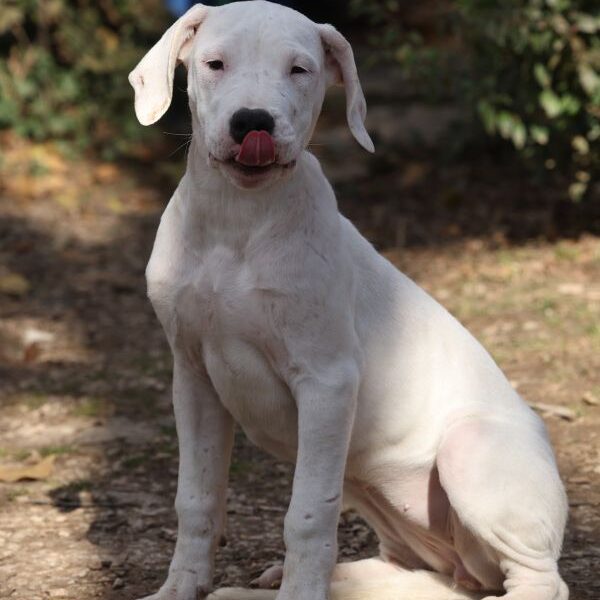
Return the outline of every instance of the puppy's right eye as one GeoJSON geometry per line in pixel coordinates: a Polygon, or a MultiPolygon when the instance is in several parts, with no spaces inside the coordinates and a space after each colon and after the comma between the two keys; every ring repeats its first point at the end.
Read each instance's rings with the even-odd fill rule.
{"type": "Polygon", "coordinates": [[[210,69],[215,71],[224,69],[224,65],[223,61],[219,60],[210,60],[212,61],[207,61],[207,65],[208,65],[210,69]]]}

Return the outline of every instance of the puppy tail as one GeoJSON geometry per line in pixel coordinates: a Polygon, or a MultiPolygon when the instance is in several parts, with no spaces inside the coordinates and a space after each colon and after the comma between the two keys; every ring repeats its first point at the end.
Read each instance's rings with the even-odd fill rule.
{"type": "MultiPolygon", "coordinates": [[[[358,581],[354,579],[333,582],[331,586],[330,600],[480,600],[484,594],[473,593],[457,588],[451,578],[444,575],[422,570],[424,571],[402,571],[396,575],[377,580],[358,581]]],[[[277,590],[234,588],[221,588],[210,595],[206,600],[275,600],[277,590]]]]}

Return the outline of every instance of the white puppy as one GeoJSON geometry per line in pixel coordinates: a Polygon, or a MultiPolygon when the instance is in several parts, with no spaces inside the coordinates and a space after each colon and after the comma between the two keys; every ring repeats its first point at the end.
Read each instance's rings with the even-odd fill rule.
{"type": "MultiPolygon", "coordinates": [[[[306,151],[328,86],[340,82],[346,87],[348,124],[357,141],[370,152],[374,148],[363,124],[366,107],[349,43],[332,26],[316,24],[291,9],[259,0],[212,8],[196,5],[170,28],[130,75],[139,122],[149,124],[160,118],[170,104],[175,66],[181,60],[187,67],[193,134],[186,172],[163,215],[147,271],[149,295],[174,354],[173,398],[180,448],[180,466],[176,506],[179,522],[178,538],[167,581],[152,599],[192,600],[211,591],[215,548],[224,524],[228,468],[235,420],[255,444],[296,465],[292,498],[285,521],[286,554],[280,591],[219,590],[217,598],[268,598],[277,593],[277,600],[324,600],[330,595],[339,598],[388,599],[496,597],[505,588],[507,600],[566,600],[569,591],[556,570],[568,507],[544,426],[511,387],[490,356],[452,316],[380,255],[338,211],[335,197],[315,157],[306,151]],[[336,530],[343,499],[368,521],[380,539],[380,557],[336,567],[336,530]]],[[[271,570],[259,581],[268,585],[279,575],[271,570]]]]}

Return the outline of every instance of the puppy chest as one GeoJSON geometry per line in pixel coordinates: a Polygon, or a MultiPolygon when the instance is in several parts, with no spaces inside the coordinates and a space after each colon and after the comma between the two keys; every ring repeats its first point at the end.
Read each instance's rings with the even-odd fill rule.
{"type": "Polygon", "coordinates": [[[172,308],[178,332],[183,338],[198,341],[207,336],[237,336],[259,340],[264,338],[271,323],[272,306],[270,301],[272,294],[265,286],[260,271],[252,268],[238,253],[227,247],[217,247],[203,255],[202,259],[189,264],[177,281],[172,282],[172,308]]]}
{"type": "Polygon", "coordinates": [[[270,452],[285,459],[295,456],[297,420],[295,403],[287,387],[272,367],[273,361],[284,356],[285,349],[279,340],[280,324],[277,316],[280,297],[272,285],[266,285],[260,270],[255,269],[229,247],[217,247],[209,251],[205,251],[201,259],[190,266],[172,285],[170,324],[172,335],[194,360],[202,362],[221,401],[253,442],[270,452]]]}
{"type": "Polygon", "coordinates": [[[276,374],[264,354],[255,346],[238,338],[221,337],[204,339],[202,356],[211,381],[221,401],[250,439],[254,443],[284,460],[290,460],[295,456],[297,440],[297,412],[295,402],[287,386],[276,374]]]}

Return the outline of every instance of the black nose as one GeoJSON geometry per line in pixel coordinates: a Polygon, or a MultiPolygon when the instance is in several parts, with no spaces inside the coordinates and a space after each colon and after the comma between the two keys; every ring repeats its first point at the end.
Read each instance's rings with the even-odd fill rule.
{"type": "Polygon", "coordinates": [[[263,130],[272,135],[275,125],[274,119],[266,110],[260,109],[254,109],[242,108],[235,112],[231,118],[230,123],[230,134],[236,143],[242,143],[247,134],[251,131],[259,131],[263,130]]]}

